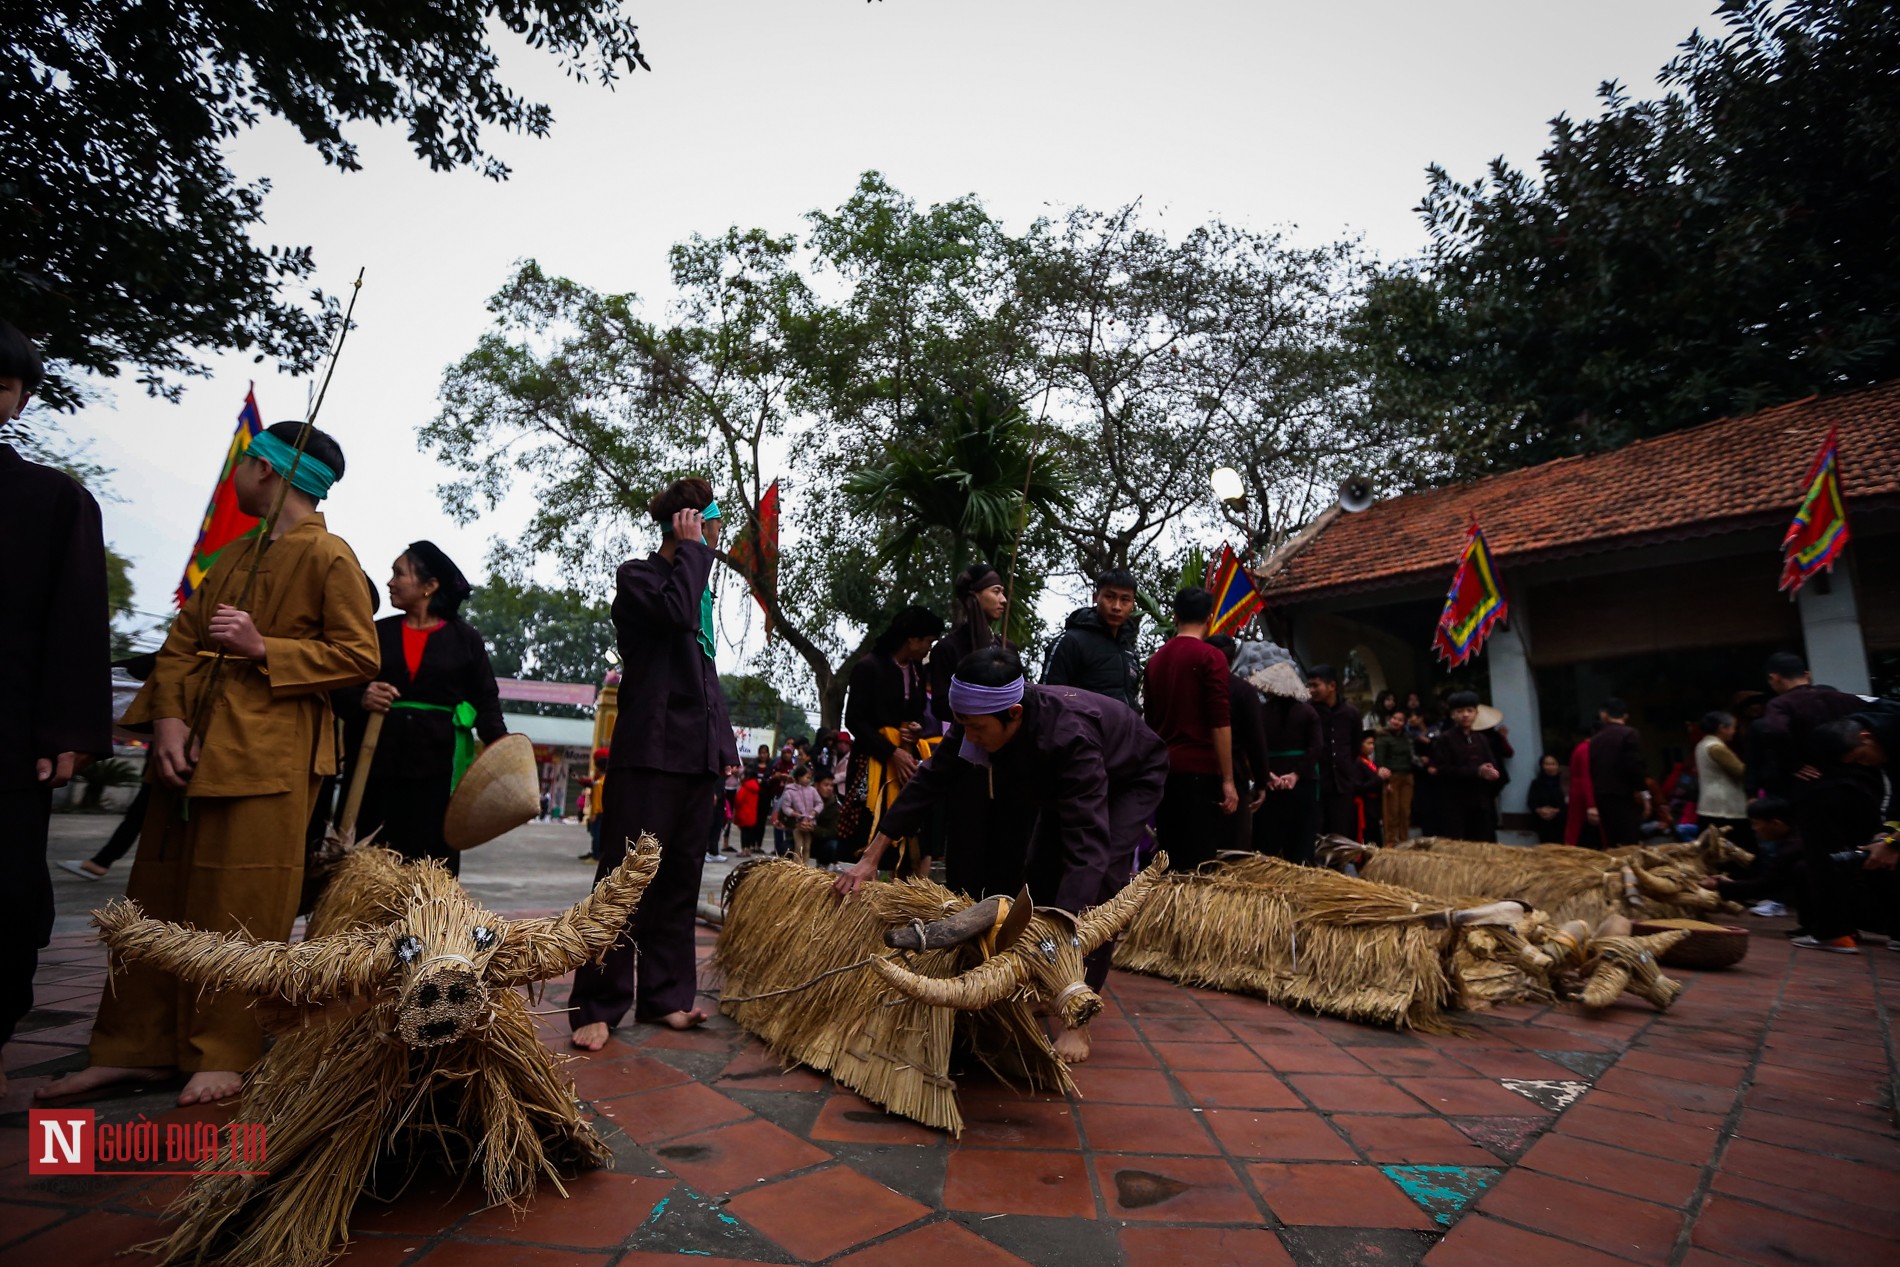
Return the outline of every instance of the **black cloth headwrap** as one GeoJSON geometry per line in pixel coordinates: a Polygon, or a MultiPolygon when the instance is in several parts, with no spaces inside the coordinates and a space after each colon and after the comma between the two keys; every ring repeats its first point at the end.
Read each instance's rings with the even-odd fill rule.
{"type": "Polygon", "coordinates": [[[452,611],[471,593],[472,587],[457,565],[434,543],[424,540],[410,543],[406,550],[439,584],[441,594],[449,596],[452,611]]]}
{"type": "Polygon", "coordinates": [[[972,595],[993,586],[1003,584],[1003,580],[999,573],[992,567],[988,567],[971,581],[967,591],[972,595]]]}

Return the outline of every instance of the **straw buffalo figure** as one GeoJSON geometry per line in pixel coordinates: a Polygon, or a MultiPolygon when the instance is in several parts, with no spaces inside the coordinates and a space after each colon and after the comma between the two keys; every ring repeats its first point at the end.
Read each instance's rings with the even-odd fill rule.
{"type": "Polygon", "coordinates": [[[1063,1093],[1074,1088],[1035,1014],[1037,1006],[1049,1008],[1071,1029],[1082,1027],[1102,1008],[1102,999],[1084,983],[1082,959],[1117,935],[1146,900],[1165,865],[1165,854],[1110,900],[1080,915],[997,896],[975,903],[929,881],[873,882],[842,901],[832,891],[830,875],[775,858],[741,866],[726,882],[726,914],[714,960],[725,976],[721,1008],[783,1059],[818,1069],[893,1113],[958,1134],[962,1123],[949,1070],[953,1044],[961,1040],[976,1058],[1004,1078],[1063,1093]]]}
{"type": "Polygon", "coordinates": [[[93,916],[116,962],[147,962],[202,988],[252,995],[281,1036],[252,1073],[234,1118],[266,1127],[269,1175],[205,1174],[194,1180],[168,1212],[182,1224],[155,1248],[163,1263],[220,1262],[249,1267],[319,1267],[344,1250],[352,1208],[379,1166],[394,1166],[396,1177],[433,1154],[455,1169],[478,1173],[489,1202],[521,1209],[544,1174],[560,1188],[559,1175],[610,1164],[610,1153],[579,1114],[574,1087],[535,1032],[523,986],[564,974],[602,954],[619,933],[658,867],[658,846],[649,836],[588,896],[560,916],[510,921],[481,909],[446,870],[433,861],[406,863],[390,850],[361,848],[338,864],[311,920],[309,939],[299,944],[257,942],[146,919],[132,902],[115,902],[93,916]]]}
{"type": "Polygon", "coordinates": [[[1436,896],[1250,854],[1228,855],[1195,873],[1164,877],[1115,950],[1116,967],[1166,977],[1188,985],[1253,994],[1283,1006],[1300,1007],[1359,1021],[1440,1032],[1453,1028],[1444,1013],[1451,1008],[1474,1010],[1522,998],[1553,1000],[1588,994],[1592,1007],[1607,989],[1610,1000],[1643,969],[1641,953],[1657,954],[1677,936],[1598,946],[1587,925],[1565,930],[1554,951],[1546,945],[1553,933],[1547,918],[1520,902],[1436,896]]]}

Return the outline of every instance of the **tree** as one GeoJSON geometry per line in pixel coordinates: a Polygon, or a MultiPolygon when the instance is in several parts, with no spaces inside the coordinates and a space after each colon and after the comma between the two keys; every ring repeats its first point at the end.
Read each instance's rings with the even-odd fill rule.
{"type": "Polygon", "coordinates": [[[270,113],[288,121],[328,162],[348,172],[361,164],[343,129],[352,122],[403,123],[416,153],[438,171],[468,166],[501,180],[509,169],[487,151],[483,127],[545,136],[552,113],[501,84],[490,30],[504,30],[560,59],[570,76],[606,84],[645,65],[633,23],[605,0],[490,0],[461,4],[310,0],[293,16],[243,0],[174,0],[164,3],[53,0],[8,10],[9,54],[0,65],[0,291],[0,311],[39,339],[54,364],[41,398],[54,408],[74,408],[84,394],[71,369],[111,377],[129,364],[149,391],[177,398],[180,376],[202,375],[197,348],[253,350],[303,372],[321,355],[335,305],[317,293],[314,308],[294,297],[316,269],[310,250],[255,242],[270,182],[239,183],[223,161],[222,144],[270,113]]]}
{"type": "MultiPolygon", "coordinates": [[[[783,697],[767,678],[754,674],[720,674],[720,684],[726,699],[730,721],[736,726],[781,729],[785,722],[793,719],[802,727],[804,714],[783,697]]],[[[751,753],[741,753],[741,757],[750,757],[751,753]]]]}
{"type": "Polygon", "coordinates": [[[1879,0],[1729,0],[1719,9],[1725,34],[1693,33],[1659,75],[1662,97],[1638,102],[1615,82],[1601,88],[1602,114],[1580,122],[1560,116],[1534,176],[1497,160],[1483,180],[1466,184],[1434,166],[1421,211],[1433,241],[1426,258],[1390,269],[1369,289],[1359,328],[1374,365],[1378,412],[1410,420],[1449,449],[1461,474],[1508,468],[1609,447],[1727,414],[1900,375],[1900,172],[1891,159],[1900,142],[1900,9],[1879,0]]]}
{"type": "MultiPolygon", "coordinates": [[[[613,628],[608,604],[590,601],[579,589],[546,587],[529,580],[518,558],[498,548],[489,554],[489,579],[465,600],[462,615],[485,639],[496,676],[535,681],[599,684],[613,663],[613,628]]],[[[516,702],[514,707],[554,716],[592,716],[591,708],[564,704],[516,702]]]]}

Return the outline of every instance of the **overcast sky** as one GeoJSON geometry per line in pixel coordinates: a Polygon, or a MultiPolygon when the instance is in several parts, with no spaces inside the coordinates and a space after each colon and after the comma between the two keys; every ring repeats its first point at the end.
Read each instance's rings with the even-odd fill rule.
{"type": "MultiPolygon", "coordinates": [[[[1228,0],[1139,5],[1098,0],[881,0],[630,0],[652,70],[607,90],[563,80],[549,57],[503,46],[505,79],[556,111],[549,139],[491,138],[515,173],[507,183],[428,171],[393,130],[357,129],[365,171],[345,175],[327,167],[284,126],[266,122],[231,148],[241,178],[271,177],[266,240],[314,246],[322,287],[340,294],[359,265],[368,269],[357,322],[320,422],[344,444],[350,468],[324,509],[379,582],[407,540],[430,537],[478,577],[491,537],[513,538],[526,516],[519,502],[467,528],[451,522],[434,492],[446,472],[416,447],[415,431],[433,415],[441,374],[486,328],[484,302],[523,257],[603,291],[633,290],[663,305],[667,247],[693,232],[717,233],[733,223],[796,232],[806,210],[835,207],[871,167],[923,204],[972,192],[1012,228],[1070,204],[1109,208],[1140,197],[1175,232],[1212,216],[1317,243],[1357,234],[1385,260],[1418,253],[1425,239],[1414,212],[1431,161],[1471,179],[1496,155],[1533,165],[1557,113],[1592,114],[1597,84],[1614,77],[1645,93],[1677,44],[1696,26],[1712,27],[1713,0],[1228,0]]],[[[134,561],[138,607],[166,611],[249,380],[267,421],[302,416],[305,384],[235,354],[211,358],[214,377],[192,383],[179,406],[148,399],[126,380],[63,426],[116,472],[121,501],[104,506],[107,537],[134,561]]],[[[740,669],[746,648],[724,647],[722,668],[740,669]]]]}

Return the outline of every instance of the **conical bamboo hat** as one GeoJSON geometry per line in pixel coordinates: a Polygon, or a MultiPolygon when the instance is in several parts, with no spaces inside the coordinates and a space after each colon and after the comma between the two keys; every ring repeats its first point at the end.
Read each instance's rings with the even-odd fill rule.
{"type": "Polygon", "coordinates": [[[514,733],[489,744],[470,765],[450,801],[444,820],[445,843],[457,851],[473,848],[532,820],[541,810],[533,743],[523,734],[514,733]]]}

